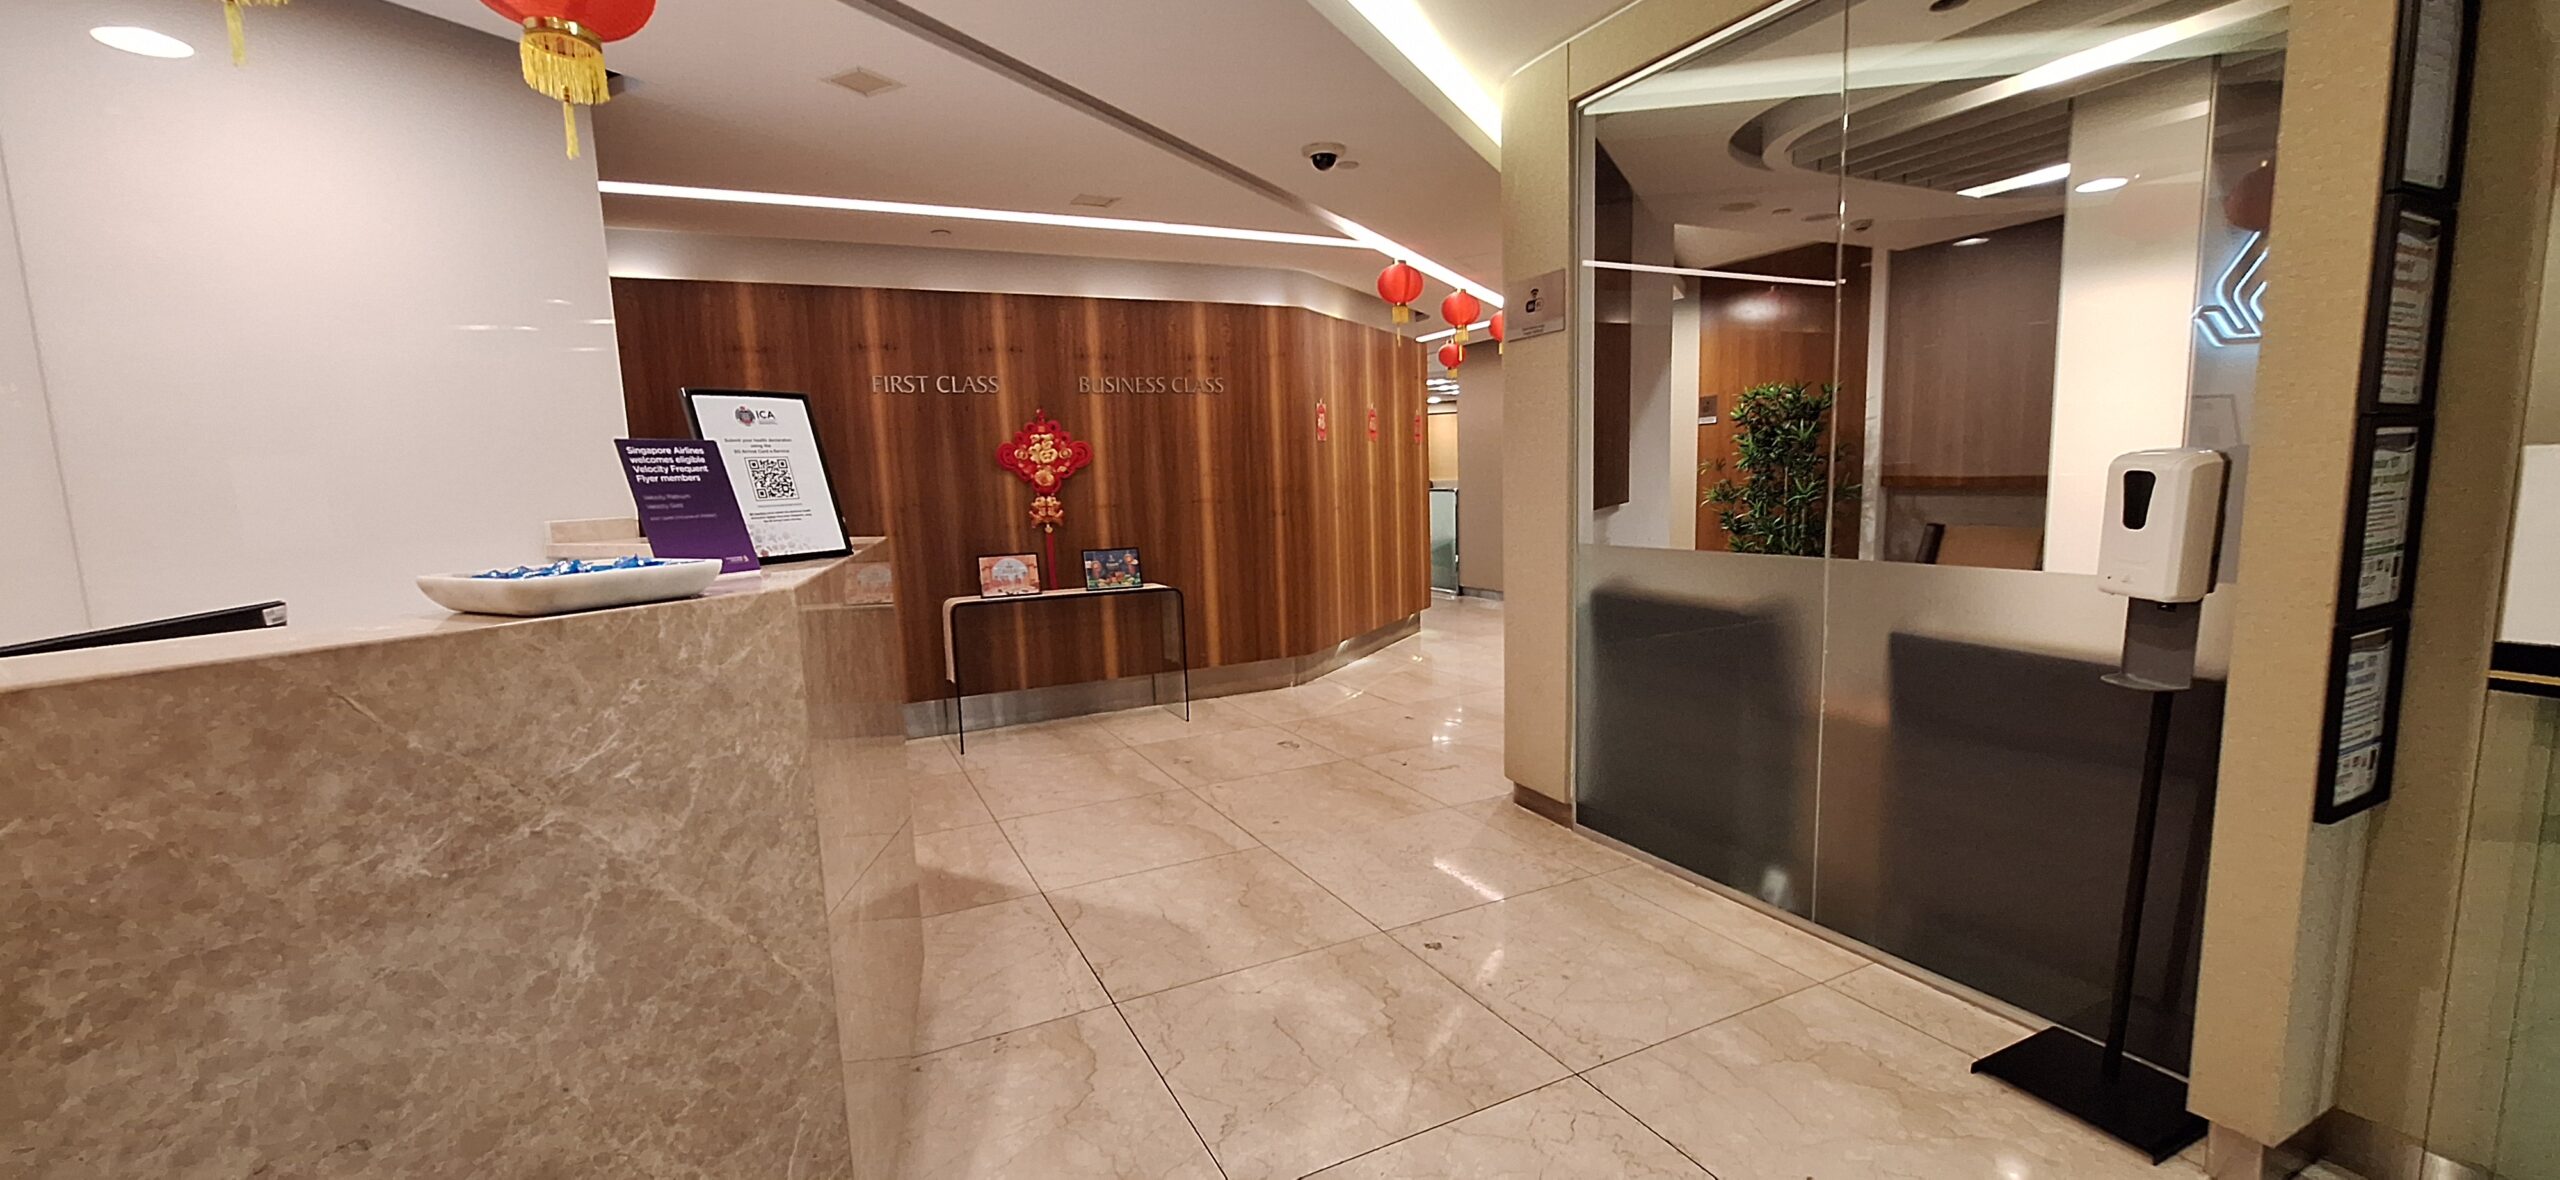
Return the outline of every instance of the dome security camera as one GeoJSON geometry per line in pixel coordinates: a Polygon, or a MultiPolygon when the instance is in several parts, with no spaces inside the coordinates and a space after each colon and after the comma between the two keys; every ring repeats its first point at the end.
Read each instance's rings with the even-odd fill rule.
{"type": "Polygon", "coordinates": [[[1305,145],[1301,150],[1312,166],[1319,172],[1330,172],[1342,163],[1346,149],[1341,143],[1319,142],[1305,145]]]}

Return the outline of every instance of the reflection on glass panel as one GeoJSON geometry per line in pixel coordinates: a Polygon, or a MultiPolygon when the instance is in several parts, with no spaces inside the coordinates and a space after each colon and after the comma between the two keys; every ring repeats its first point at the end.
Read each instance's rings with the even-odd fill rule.
{"type": "Polygon", "coordinates": [[[1434,487],[1428,491],[1428,518],[1431,553],[1431,586],[1454,593],[1459,590],[1458,519],[1458,489],[1434,487]]]}
{"type": "Polygon", "coordinates": [[[1579,630],[1577,818],[1579,822],[1785,909],[1812,912],[1816,803],[1813,793],[1819,724],[1821,603],[1826,563],[1817,558],[1750,557],[1595,544],[1581,550],[1588,590],[1579,630]]]}
{"type": "Polygon", "coordinates": [[[2509,1180],[2560,1180],[2560,1121],[2550,1116],[2560,1105],[2560,788],[2560,700],[2503,690],[2490,693],[2482,736],[2471,828],[2462,861],[2461,893],[2426,1140],[2430,1152],[2509,1180]]]}
{"type": "Polygon", "coordinates": [[[1867,344],[1866,284],[1854,265],[1844,270],[1840,239],[1841,177],[1812,169],[1772,169],[1759,157],[1795,135],[1839,121],[1843,3],[1799,4],[1602,100],[1587,123],[1591,194],[1586,275],[1592,325],[1591,418],[1592,540],[1604,544],[1809,556],[1854,554],[1864,415],[1863,385],[1842,379],[1844,356],[1858,364],[1867,344]]]}
{"type": "MultiPolygon", "coordinates": [[[[2097,591],[2088,577],[1988,569],[1934,569],[1903,563],[1833,562],[1825,620],[1818,922],[2092,1036],[2103,1035],[2150,697],[2101,682],[2116,666],[2125,602],[2097,591]]],[[[2176,700],[2137,982],[2131,1047],[2139,1057],[2182,1068],[2192,1031],[2195,954],[2223,709],[2221,651],[2200,661],[2198,683],[2176,700]]],[[[2208,603],[2208,633],[2227,634],[2227,598],[2208,603]]]]}

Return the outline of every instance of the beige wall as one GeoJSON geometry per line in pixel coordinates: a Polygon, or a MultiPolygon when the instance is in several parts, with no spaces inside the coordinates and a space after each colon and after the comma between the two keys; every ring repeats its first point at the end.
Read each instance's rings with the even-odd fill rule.
{"type": "MultiPolygon", "coordinates": [[[[14,0],[0,6],[0,135],[21,266],[0,274],[0,286],[23,284],[90,624],[104,626],[273,598],[287,599],[297,622],[367,621],[433,610],[414,589],[414,575],[538,559],[546,519],[629,513],[631,507],[610,442],[624,426],[594,160],[564,158],[558,108],[523,87],[510,43],[376,0],[297,5],[286,18],[254,19],[248,64],[230,62],[219,8],[191,0],[119,0],[114,17],[190,41],[196,56],[163,61],[112,51],[87,37],[101,9],[80,0],[14,0]]],[[[0,503],[12,539],[27,508],[13,476],[0,503]]],[[[0,431],[22,440],[27,417],[15,411],[0,431]]],[[[14,616],[22,599],[0,591],[0,619],[14,616]]],[[[7,359],[0,381],[20,382],[27,365],[7,359]]]]}
{"type": "Polygon", "coordinates": [[[1432,411],[1427,416],[1427,435],[1428,477],[1433,483],[1458,482],[1460,475],[1458,448],[1461,410],[1432,411]]]}

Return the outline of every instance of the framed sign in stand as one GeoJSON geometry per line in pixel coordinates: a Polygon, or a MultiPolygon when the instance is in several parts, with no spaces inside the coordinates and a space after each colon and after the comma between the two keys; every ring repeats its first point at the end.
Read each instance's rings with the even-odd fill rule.
{"type": "Polygon", "coordinates": [[[845,556],[850,552],[849,540],[833,494],[831,475],[816,433],[807,395],[788,392],[684,388],[679,392],[695,437],[718,442],[758,559],[773,563],[845,556]]]}
{"type": "Polygon", "coordinates": [[[2313,805],[2314,821],[2332,824],[2384,803],[2390,796],[2426,486],[2467,110],[2477,0],[2401,0],[2384,188],[2379,197],[2370,292],[2332,640],[2324,733],[2325,753],[2313,805]]]}

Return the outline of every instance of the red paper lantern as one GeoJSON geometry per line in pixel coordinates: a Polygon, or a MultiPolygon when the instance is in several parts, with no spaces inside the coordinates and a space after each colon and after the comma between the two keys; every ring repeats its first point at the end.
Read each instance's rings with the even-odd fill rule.
{"type": "Polygon", "coordinates": [[[1497,344],[1497,355],[1503,355],[1506,336],[1504,313],[1498,310],[1491,317],[1488,324],[1488,333],[1497,344]]]}
{"type": "Polygon", "coordinates": [[[1391,321],[1399,325],[1411,322],[1415,317],[1410,304],[1421,296],[1424,286],[1424,276],[1415,268],[1401,260],[1397,260],[1381,271],[1377,281],[1378,294],[1391,306],[1391,321]]]}
{"type": "Polygon", "coordinates": [[[604,63],[603,44],[635,35],[652,18],[656,0],[482,0],[487,7],[523,27],[520,55],[524,79],[531,88],[562,103],[568,156],[579,156],[575,106],[601,104],[609,99],[609,77],[604,63]]]}
{"type": "Polygon", "coordinates": [[[1453,374],[1458,371],[1464,359],[1465,351],[1462,345],[1453,340],[1442,345],[1438,355],[1444,367],[1453,374]]]}
{"type": "Polygon", "coordinates": [[[1469,327],[1477,322],[1482,312],[1482,305],[1479,299],[1470,292],[1460,289],[1447,296],[1441,306],[1441,313],[1444,320],[1456,329],[1454,341],[1461,346],[1469,341],[1469,327]]]}

